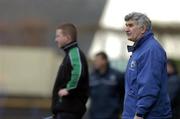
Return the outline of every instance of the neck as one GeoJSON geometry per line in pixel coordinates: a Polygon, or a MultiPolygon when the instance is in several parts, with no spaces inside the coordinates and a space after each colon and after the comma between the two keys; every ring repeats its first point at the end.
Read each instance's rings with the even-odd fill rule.
{"type": "Polygon", "coordinates": [[[104,74],[107,70],[107,66],[105,66],[101,68],[100,67],[99,72],[100,74],[104,74]]]}
{"type": "Polygon", "coordinates": [[[77,47],[78,46],[77,41],[73,41],[69,43],[62,47],[63,50],[66,51],[67,51],[73,47],[77,47]]]}

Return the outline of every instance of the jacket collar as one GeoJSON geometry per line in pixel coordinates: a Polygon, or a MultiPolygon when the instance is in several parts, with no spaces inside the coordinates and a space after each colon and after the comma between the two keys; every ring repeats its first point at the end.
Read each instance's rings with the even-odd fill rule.
{"type": "Polygon", "coordinates": [[[133,46],[128,46],[130,45],[127,46],[128,52],[133,52],[145,42],[149,37],[153,36],[152,30],[150,29],[147,31],[146,31],[144,35],[143,34],[143,38],[142,36],[138,41],[133,44],[133,46]]]}
{"type": "Polygon", "coordinates": [[[94,72],[100,76],[104,76],[109,72],[110,68],[110,66],[108,62],[106,69],[104,73],[100,73],[100,71],[96,69],[94,69],[94,72]]]}
{"type": "Polygon", "coordinates": [[[62,47],[61,48],[66,52],[67,52],[71,49],[75,47],[78,47],[77,41],[74,41],[62,47]]]}

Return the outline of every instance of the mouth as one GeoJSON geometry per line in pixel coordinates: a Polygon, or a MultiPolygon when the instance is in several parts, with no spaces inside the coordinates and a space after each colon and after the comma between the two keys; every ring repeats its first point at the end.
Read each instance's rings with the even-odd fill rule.
{"type": "Polygon", "coordinates": [[[126,35],[129,36],[132,34],[128,32],[127,31],[126,35]]]}

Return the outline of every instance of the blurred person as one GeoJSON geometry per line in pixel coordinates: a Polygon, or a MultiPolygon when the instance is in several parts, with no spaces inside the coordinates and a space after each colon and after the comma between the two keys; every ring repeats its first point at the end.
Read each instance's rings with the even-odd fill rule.
{"type": "Polygon", "coordinates": [[[126,21],[125,31],[129,40],[135,43],[133,46],[128,46],[128,51],[132,53],[129,60],[126,71],[125,78],[125,89],[124,108],[122,118],[125,119],[170,119],[172,116],[170,101],[168,94],[167,84],[168,78],[166,69],[167,63],[166,53],[162,47],[155,38],[152,31],[151,20],[144,14],[136,12],[133,12],[125,16],[125,23],[126,21]]]}
{"type": "Polygon", "coordinates": [[[122,111],[123,104],[124,90],[123,74],[120,72],[110,67],[109,60],[108,62],[108,57],[105,52],[100,52],[96,54],[94,62],[94,69],[91,74],[90,77],[90,112],[89,110],[90,115],[90,119],[119,119],[120,115],[122,111]]]}
{"type": "Polygon", "coordinates": [[[52,100],[52,113],[54,114],[54,118],[57,119],[81,119],[86,110],[86,106],[85,105],[87,101],[89,93],[89,82],[88,67],[85,55],[84,54],[80,49],[78,46],[77,39],[77,28],[72,24],[70,24],[66,23],[68,24],[63,24],[58,27],[56,31],[56,37],[55,41],[57,42],[58,47],[64,50],[65,52],[65,56],[61,65],[60,65],[56,80],[54,86],[52,100]]]}
{"type": "Polygon", "coordinates": [[[169,59],[167,63],[168,80],[168,88],[169,94],[171,101],[173,112],[173,119],[178,119],[180,116],[180,101],[179,103],[180,97],[180,79],[178,75],[177,68],[173,60],[169,59]]]}

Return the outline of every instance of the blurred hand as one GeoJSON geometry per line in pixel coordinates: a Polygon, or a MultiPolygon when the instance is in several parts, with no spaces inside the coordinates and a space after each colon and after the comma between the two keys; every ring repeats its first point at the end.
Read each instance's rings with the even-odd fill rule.
{"type": "Polygon", "coordinates": [[[59,90],[58,94],[60,97],[67,96],[69,94],[68,90],[64,88],[64,89],[59,90]]]}
{"type": "Polygon", "coordinates": [[[134,119],[144,119],[144,118],[136,116],[135,115],[134,119]]]}

